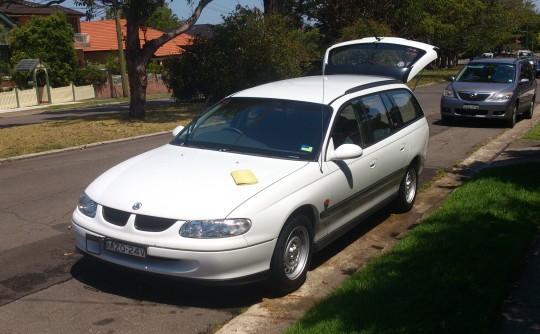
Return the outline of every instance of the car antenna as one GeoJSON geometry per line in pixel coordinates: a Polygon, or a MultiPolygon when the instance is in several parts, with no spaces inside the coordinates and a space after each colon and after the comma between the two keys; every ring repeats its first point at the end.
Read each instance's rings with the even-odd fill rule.
{"type": "Polygon", "coordinates": [[[375,31],[369,22],[366,18],[364,14],[366,13],[364,11],[361,15],[361,17],[364,22],[364,23],[370,31],[375,39],[378,41],[381,41],[382,38],[377,36],[377,33],[376,35],[375,31]]]}

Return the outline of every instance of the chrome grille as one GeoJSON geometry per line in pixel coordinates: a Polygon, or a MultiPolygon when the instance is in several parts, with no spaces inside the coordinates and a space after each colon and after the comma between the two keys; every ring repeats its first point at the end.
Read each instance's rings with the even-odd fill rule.
{"type": "Polygon", "coordinates": [[[489,93],[485,93],[465,92],[458,92],[459,97],[463,100],[470,101],[483,101],[488,98],[491,94],[489,93]]]}

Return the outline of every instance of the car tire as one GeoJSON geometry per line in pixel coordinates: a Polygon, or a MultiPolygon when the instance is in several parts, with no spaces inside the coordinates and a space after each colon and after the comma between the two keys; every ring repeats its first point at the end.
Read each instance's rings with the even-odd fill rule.
{"type": "Polygon", "coordinates": [[[528,109],[523,115],[524,118],[527,119],[531,119],[533,115],[534,109],[534,104],[535,98],[534,96],[530,103],[530,105],[528,109]]]}
{"type": "Polygon", "coordinates": [[[517,114],[518,110],[517,103],[513,108],[509,119],[506,120],[507,127],[509,128],[513,128],[515,124],[517,119],[517,114]]]}
{"type": "Polygon", "coordinates": [[[397,197],[394,201],[394,210],[399,213],[407,212],[411,210],[414,204],[416,198],[418,185],[418,173],[417,169],[413,163],[408,168],[400,184],[400,185],[397,197]]]}
{"type": "Polygon", "coordinates": [[[269,276],[269,284],[273,291],[279,294],[284,294],[289,293],[297,289],[305,282],[308,269],[311,261],[313,250],[313,230],[310,219],[305,214],[299,214],[292,217],[287,221],[278,238],[271,261],[269,276]]]}

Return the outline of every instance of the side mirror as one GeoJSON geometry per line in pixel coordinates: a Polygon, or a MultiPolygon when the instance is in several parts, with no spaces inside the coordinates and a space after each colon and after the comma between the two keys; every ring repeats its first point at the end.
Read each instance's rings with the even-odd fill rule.
{"type": "Polygon", "coordinates": [[[449,76],[445,79],[450,82],[454,82],[455,81],[455,77],[453,76],[449,76]]]}
{"type": "Polygon", "coordinates": [[[522,78],[520,81],[520,83],[523,83],[531,81],[530,80],[526,78],[522,78]]]}
{"type": "Polygon", "coordinates": [[[352,159],[360,157],[363,153],[363,149],[359,146],[354,144],[342,144],[336,149],[331,152],[330,152],[329,156],[330,160],[341,160],[352,159]]]}
{"type": "Polygon", "coordinates": [[[172,132],[172,136],[175,137],[184,129],[184,126],[177,126],[172,132]]]}

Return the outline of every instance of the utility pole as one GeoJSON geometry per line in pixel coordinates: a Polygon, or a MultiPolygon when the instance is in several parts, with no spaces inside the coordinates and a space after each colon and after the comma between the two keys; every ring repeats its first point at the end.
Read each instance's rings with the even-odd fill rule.
{"type": "Polygon", "coordinates": [[[125,57],[123,45],[120,18],[120,10],[115,7],[115,13],[116,29],[118,45],[119,57],[120,68],[121,74],[122,87],[123,97],[128,97],[129,95],[128,85],[126,71],[125,61],[125,57]]]}

